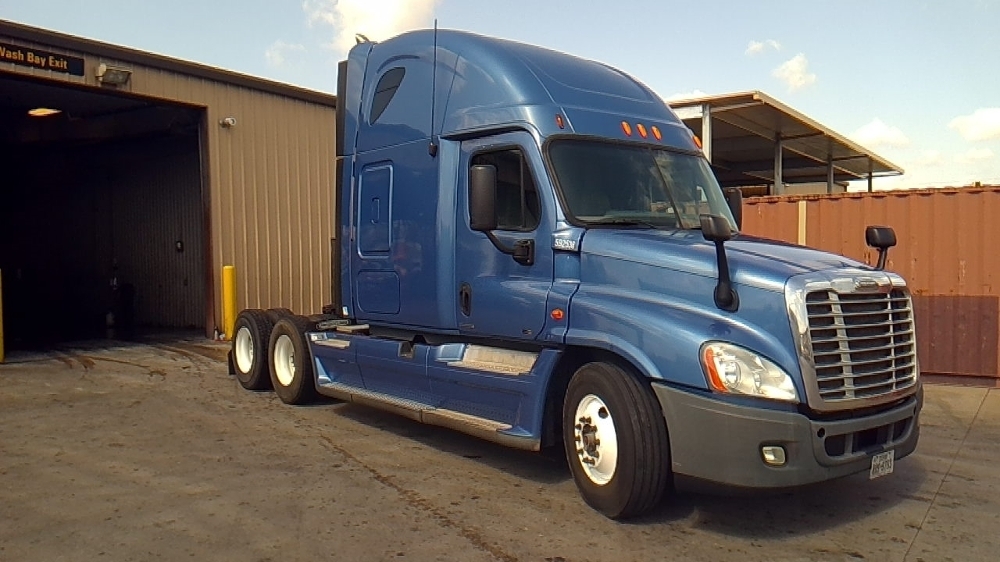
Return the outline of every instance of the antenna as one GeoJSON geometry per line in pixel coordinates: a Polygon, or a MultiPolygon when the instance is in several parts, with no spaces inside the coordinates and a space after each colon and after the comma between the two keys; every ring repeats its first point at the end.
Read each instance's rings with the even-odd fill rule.
{"type": "Polygon", "coordinates": [[[434,23],[434,42],[433,59],[432,74],[431,107],[430,140],[428,148],[428,153],[433,158],[437,156],[438,146],[435,140],[434,130],[435,126],[436,87],[437,61],[437,54],[438,22],[436,17],[434,23]]]}

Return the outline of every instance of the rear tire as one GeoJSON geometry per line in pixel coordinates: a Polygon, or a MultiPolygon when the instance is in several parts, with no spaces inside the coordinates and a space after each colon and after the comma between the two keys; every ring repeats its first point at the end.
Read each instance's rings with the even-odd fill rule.
{"type": "Polygon", "coordinates": [[[649,512],[661,502],[671,480],[669,445],[666,425],[660,407],[649,387],[632,374],[613,364],[601,362],[583,365],[574,375],[569,384],[563,409],[563,436],[568,463],[580,493],[588,504],[609,518],[620,519],[637,516],[649,512]]]}
{"type": "Polygon", "coordinates": [[[268,348],[268,354],[270,366],[270,379],[275,392],[284,403],[297,405],[307,403],[315,399],[316,393],[312,362],[305,337],[305,333],[313,329],[313,325],[308,318],[297,316],[287,316],[278,321],[272,330],[268,348]]]}
{"type": "Polygon", "coordinates": [[[259,391],[271,389],[271,382],[268,365],[268,345],[274,323],[264,311],[257,309],[247,309],[240,312],[236,319],[231,351],[234,373],[241,385],[248,390],[259,391]]]}

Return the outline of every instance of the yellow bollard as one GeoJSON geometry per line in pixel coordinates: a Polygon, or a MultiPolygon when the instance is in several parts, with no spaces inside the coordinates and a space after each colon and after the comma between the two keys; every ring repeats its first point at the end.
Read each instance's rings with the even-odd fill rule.
{"type": "Polygon", "coordinates": [[[223,327],[226,340],[231,340],[234,334],[237,313],[236,306],[236,272],[234,266],[228,265],[223,267],[223,288],[222,292],[223,300],[223,327]]]}
{"type": "Polygon", "coordinates": [[[5,358],[4,345],[3,322],[3,302],[2,279],[2,271],[0,271],[0,364],[4,363],[5,358]]]}

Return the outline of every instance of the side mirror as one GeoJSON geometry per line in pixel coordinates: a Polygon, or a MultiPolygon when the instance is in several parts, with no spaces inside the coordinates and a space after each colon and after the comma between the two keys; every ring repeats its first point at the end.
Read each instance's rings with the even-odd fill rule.
{"type": "Polygon", "coordinates": [[[497,171],[495,165],[473,165],[469,173],[468,199],[470,218],[470,226],[473,231],[488,232],[497,229],[496,212],[496,199],[497,171]]]}
{"type": "Polygon", "coordinates": [[[742,214],[743,200],[742,191],[738,188],[729,188],[724,190],[724,196],[736,223],[738,229],[742,230],[742,214]]]}
{"type": "Polygon", "coordinates": [[[729,221],[724,217],[720,215],[710,215],[704,214],[700,216],[700,223],[703,236],[706,240],[717,243],[726,241],[732,239],[732,230],[729,221]]]}
{"type": "Polygon", "coordinates": [[[895,246],[897,242],[894,229],[886,226],[867,226],[865,234],[867,245],[874,248],[878,249],[879,255],[876,269],[880,270],[884,269],[887,258],[887,253],[889,248],[895,246]]]}

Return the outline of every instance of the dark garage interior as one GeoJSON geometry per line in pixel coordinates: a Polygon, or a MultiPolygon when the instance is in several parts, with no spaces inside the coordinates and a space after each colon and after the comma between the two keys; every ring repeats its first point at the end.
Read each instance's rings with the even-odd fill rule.
{"type": "Polygon", "coordinates": [[[204,332],[206,288],[206,208],[203,191],[201,136],[204,109],[159,102],[111,91],[98,91],[0,73],[0,260],[5,338],[8,349],[48,346],[62,341],[106,337],[125,338],[150,331],[197,329],[204,332]],[[28,111],[40,108],[60,110],[48,116],[31,116],[28,111]]]}

